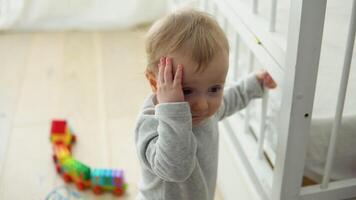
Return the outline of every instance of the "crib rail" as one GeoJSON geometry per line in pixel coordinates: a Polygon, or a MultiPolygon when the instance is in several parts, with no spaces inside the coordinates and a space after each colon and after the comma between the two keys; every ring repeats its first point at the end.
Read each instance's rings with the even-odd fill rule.
{"type": "Polygon", "coordinates": [[[277,6],[277,0],[272,0],[271,2],[270,17],[269,30],[272,32],[274,32],[276,28],[276,22],[277,6]]]}
{"type": "Polygon", "coordinates": [[[356,197],[356,179],[343,180],[330,182],[330,172],[334,158],[337,135],[341,120],[355,35],[355,3],[353,4],[352,19],[348,39],[341,86],[340,84],[338,105],[327,157],[327,162],[322,184],[304,187],[301,186],[304,171],[305,159],[311,120],[321,47],[321,43],[326,9],[326,0],[313,1],[307,0],[292,0],[289,12],[288,38],[279,37],[280,28],[276,22],[278,4],[277,0],[270,0],[269,17],[267,21],[261,18],[259,8],[261,1],[257,0],[249,0],[250,4],[235,0],[197,0],[193,4],[214,15],[228,36],[230,47],[230,67],[227,78],[232,81],[237,80],[241,73],[246,74],[252,71],[257,62],[262,64],[272,74],[283,93],[282,103],[279,114],[280,122],[278,131],[278,144],[276,154],[265,143],[267,132],[269,104],[271,98],[275,95],[274,91],[266,91],[263,100],[252,105],[260,104],[257,111],[260,115],[257,124],[253,123],[251,106],[247,107],[243,113],[236,114],[223,122],[223,129],[229,136],[226,142],[242,160],[256,190],[260,195],[261,199],[275,200],[279,199],[288,200],[314,200],[318,199],[329,200],[356,197]],[[241,45],[245,46],[248,50],[244,53],[241,45]],[[243,135],[238,131],[244,126],[243,135]]]}
{"type": "MultiPolygon", "coordinates": [[[[251,141],[244,141],[243,137],[239,136],[240,144],[236,145],[241,147],[238,151],[246,153],[245,160],[247,168],[252,167],[252,170],[248,170],[255,181],[255,186],[258,191],[262,191],[262,199],[324,199],[349,198],[355,196],[355,182],[352,180],[333,182],[329,187],[324,187],[320,185],[301,188],[301,180],[303,176],[305,152],[310,125],[310,119],[312,114],[313,98],[315,91],[316,78],[321,47],[321,42],[326,5],[326,1],[312,2],[299,1],[292,3],[293,10],[290,12],[295,12],[297,16],[291,19],[291,24],[295,27],[290,27],[293,33],[289,34],[288,41],[296,41],[295,47],[292,43],[289,49],[284,52],[289,59],[289,65],[285,72],[283,67],[278,66],[280,60],[274,59],[276,65],[268,70],[273,70],[277,67],[281,68],[282,73],[292,74],[301,79],[293,81],[289,80],[286,81],[292,84],[285,90],[293,91],[290,95],[290,102],[286,103],[286,106],[281,108],[285,110],[287,114],[281,114],[281,120],[286,124],[292,121],[285,129],[281,128],[280,132],[286,134],[280,138],[278,154],[279,158],[275,163],[273,158],[272,162],[276,169],[271,172],[266,169],[262,170],[257,166],[269,167],[258,159],[250,153],[257,151],[258,158],[264,159],[263,152],[267,150],[264,148],[266,119],[268,103],[268,94],[267,92],[262,101],[259,134],[257,138],[258,149],[251,149],[251,141]],[[268,178],[272,177],[273,181],[272,185],[268,178]],[[293,68],[296,63],[300,69],[293,68]],[[314,41],[303,44],[303,41],[310,41],[314,41]],[[299,116],[303,116],[302,120],[299,116]],[[299,61],[297,56],[300,56],[299,61]],[[315,10],[308,9],[308,7],[315,10]]],[[[218,20],[227,33],[227,28],[232,26],[239,34],[236,38],[240,38],[240,43],[245,42],[250,49],[248,56],[249,62],[247,72],[251,71],[250,67],[254,65],[255,59],[259,60],[263,62],[266,60],[261,51],[268,52],[270,49],[258,39],[256,43],[250,36],[256,33],[248,27],[244,28],[244,21],[236,19],[232,22],[226,19],[233,13],[229,13],[223,3],[219,2],[219,4],[211,5],[205,3],[206,8],[211,11],[218,19],[218,20]],[[260,46],[264,47],[262,51],[258,50],[260,46]],[[221,17],[219,12],[224,13],[221,17]]],[[[243,117],[245,133],[249,133],[251,125],[250,118],[250,110],[248,106],[243,117]]],[[[234,62],[234,70],[229,78],[236,79],[233,75],[237,72],[239,55],[238,51],[232,51],[232,62],[234,62]]],[[[275,20],[276,12],[271,16],[270,23],[270,32],[275,31],[275,20]]],[[[258,1],[254,0],[252,6],[252,13],[258,13],[258,1]]],[[[276,1],[272,1],[271,10],[276,11],[276,1]]],[[[273,58],[279,57],[272,53],[267,55],[273,58]]],[[[340,96],[345,97],[345,93],[340,92],[340,96]]],[[[332,162],[332,158],[328,158],[328,162],[332,162]]],[[[336,144],[336,139],[333,139],[333,143],[336,144]]],[[[336,151],[331,147],[331,152],[336,151]]],[[[228,123],[224,125],[229,127],[228,123]]],[[[348,81],[343,78],[346,83],[348,81]]],[[[287,97],[285,101],[289,101],[287,97]]]]}
{"type": "MultiPolygon", "coordinates": [[[[246,5],[244,2],[232,0],[225,0],[224,3],[230,8],[234,8],[232,12],[237,16],[242,23],[248,25],[248,29],[255,34],[255,36],[263,46],[271,55],[280,66],[283,67],[285,62],[286,38],[281,34],[276,32],[276,20],[277,14],[276,10],[277,6],[277,0],[271,0],[270,18],[267,20],[259,15],[258,16],[259,11],[258,10],[259,0],[250,2],[256,2],[250,5],[246,5]]],[[[218,6],[223,3],[218,1],[218,6]]]]}

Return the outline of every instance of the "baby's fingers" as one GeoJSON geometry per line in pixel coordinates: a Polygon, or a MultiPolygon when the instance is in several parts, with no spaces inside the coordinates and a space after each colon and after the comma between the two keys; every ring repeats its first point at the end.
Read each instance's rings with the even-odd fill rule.
{"type": "Polygon", "coordinates": [[[172,81],[172,62],[170,58],[166,58],[166,64],[164,72],[164,79],[165,83],[171,83],[172,81]]]}
{"type": "Polygon", "coordinates": [[[164,68],[165,70],[164,63],[164,58],[162,58],[161,57],[160,62],[158,65],[158,82],[159,84],[163,84],[164,82],[164,68]]]}
{"type": "Polygon", "coordinates": [[[175,75],[173,84],[175,85],[173,86],[180,87],[181,87],[182,83],[183,71],[183,66],[179,64],[177,67],[175,75]]]}
{"type": "Polygon", "coordinates": [[[276,87],[276,84],[272,77],[268,74],[267,75],[265,78],[265,84],[267,87],[272,89],[276,87]]]}

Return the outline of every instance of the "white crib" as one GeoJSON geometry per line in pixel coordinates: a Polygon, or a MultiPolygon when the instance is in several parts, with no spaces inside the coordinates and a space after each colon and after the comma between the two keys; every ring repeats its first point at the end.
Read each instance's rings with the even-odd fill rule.
{"type": "Polygon", "coordinates": [[[315,200],[356,199],[356,151],[354,147],[356,140],[356,70],[352,62],[355,33],[356,13],[354,0],[285,0],[278,2],[274,0],[265,1],[253,0],[201,0],[197,1],[183,0],[170,1],[172,9],[190,4],[213,14],[228,36],[230,44],[230,65],[228,80],[233,81],[257,68],[263,67],[271,73],[278,85],[277,90],[267,91],[263,99],[254,101],[243,111],[225,120],[221,125],[220,144],[222,161],[219,166],[219,181],[220,189],[226,199],[239,199],[237,191],[234,187],[232,178],[237,169],[230,166],[240,166],[248,176],[246,182],[256,194],[256,198],[270,200],[315,200]],[[303,176],[313,180],[314,184],[302,185],[303,176]]]}

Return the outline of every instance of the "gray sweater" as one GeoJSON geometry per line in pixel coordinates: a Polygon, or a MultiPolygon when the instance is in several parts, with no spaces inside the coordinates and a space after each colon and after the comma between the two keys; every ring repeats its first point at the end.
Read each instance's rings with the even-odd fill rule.
{"type": "Polygon", "coordinates": [[[159,104],[155,106],[153,102],[154,95],[150,95],[145,101],[138,118],[135,128],[135,140],[138,156],[141,166],[142,177],[139,186],[138,200],[213,200],[216,184],[218,157],[218,122],[228,116],[245,107],[251,99],[261,97],[263,93],[263,89],[253,74],[223,91],[224,93],[223,102],[217,112],[213,116],[196,126],[192,126],[190,107],[187,102],[167,103],[159,104]]]}

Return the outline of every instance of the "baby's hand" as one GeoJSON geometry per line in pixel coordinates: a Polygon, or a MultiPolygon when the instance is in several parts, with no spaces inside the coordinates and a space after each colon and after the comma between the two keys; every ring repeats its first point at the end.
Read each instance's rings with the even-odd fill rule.
{"type": "Polygon", "coordinates": [[[184,102],[184,95],[182,89],[183,66],[179,64],[177,67],[176,72],[173,80],[173,69],[172,62],[171,58],[161,58],[158,67],[159,68],[157,82],[157,99],[158,103],[180,102],[184,102]]]}
{"type": "Polygon", "coordinates": [[[268,89],[272,89],[276,88],[277,85],[269,73],[265,70],[261,70],[256,72],[256,77],[263,87],[264,87],[268,89]]]}

